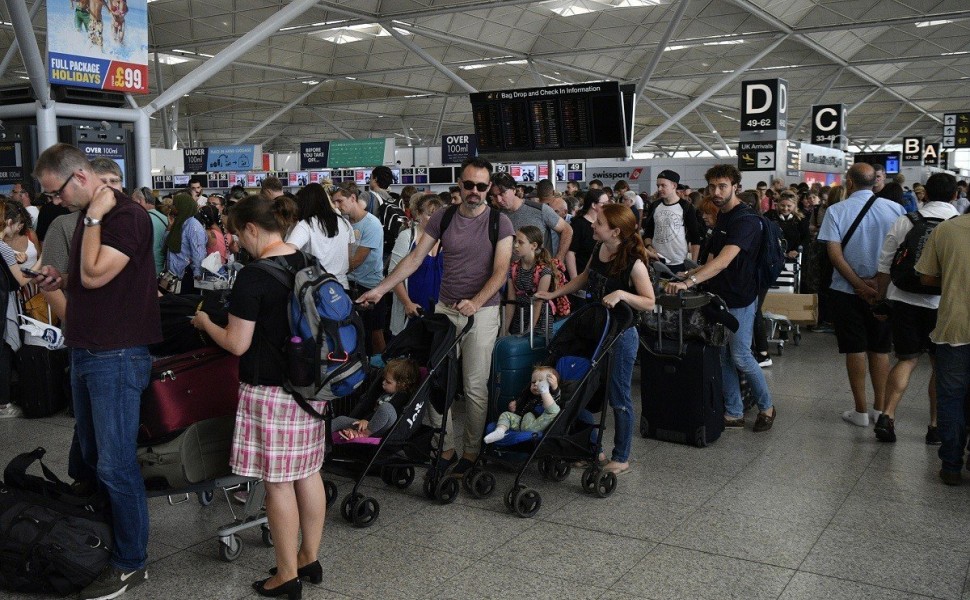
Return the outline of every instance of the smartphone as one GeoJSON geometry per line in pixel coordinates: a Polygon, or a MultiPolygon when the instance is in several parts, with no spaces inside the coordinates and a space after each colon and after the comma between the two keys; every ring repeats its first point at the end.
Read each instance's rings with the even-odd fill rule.
{"type": "Polygon", "coordinates": [[[47,277],[44,274],[33,270],[28,267],[21,267],[21,272],[28,276],[33,277],[47,277]]]}

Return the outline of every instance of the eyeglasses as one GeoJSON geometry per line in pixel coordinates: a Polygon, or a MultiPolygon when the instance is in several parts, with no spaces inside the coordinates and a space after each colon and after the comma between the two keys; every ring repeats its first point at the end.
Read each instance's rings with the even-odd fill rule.
{"type": "Polygon", "coordinates": [[[76,174],[72,173],[71,174],[59,189],[54,192],[46,192],[43,194],[51,200],[55,199],[60,198],[62,193],[73,178],[76,174]]]}
{"type": "Polygon", "coordinates": [[[463,181],[462,186],[466,191],[476,190],[479,192],[484,192],[489,189],[490,183],[475,182],[469,181],[463,181]]]}

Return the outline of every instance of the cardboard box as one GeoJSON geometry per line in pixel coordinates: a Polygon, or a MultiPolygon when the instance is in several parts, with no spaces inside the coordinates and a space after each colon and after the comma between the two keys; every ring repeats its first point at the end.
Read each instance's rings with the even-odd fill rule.
{"type": "Polygon", "coordinates": [[[793,294],[767,293],[761,313],[771,313],[786,316],[793,324],[816,325],[818,317],[818,296],[814,294],[793,294]]]}

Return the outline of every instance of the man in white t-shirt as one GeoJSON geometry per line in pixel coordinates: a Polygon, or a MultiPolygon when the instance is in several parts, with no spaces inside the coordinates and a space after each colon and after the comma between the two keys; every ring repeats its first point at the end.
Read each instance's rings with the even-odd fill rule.
{"type": "Polygon", "coordinates": [[[679,174],[671,170],[663,170],[657,176],[657,187],[659,199],[648,207],[644,219],[644,239],[648,254],[652,260],[663,260],[671,270],[677,273],[685,270],[684,263],[688,257],[696,262],[699,254],[701,232],[695,208],[687,201],[680,198],[677,193],[677,186],[680,180],[679,174]]]}
{"type": "MultiPolygon", "coordinates": [[[[896,442],[895,426],[896,410],[908,385],[910,377],[922,353],[928,352],[933,370],[929,381],[930,421],[925,440],[928,445],[940,445],[940,440],[936,422],[935,357],[930,335],[936,325],[940,295],[901,290],[891,282],[890,270],[896,252],[914,226],[907,215],[896,220],[886,237],[880,253],[877,280],[880,298],[888,302],[894,350],[898,361],[890,370],[886,387],[884,412],[878,416],[875,426],[875,435],[881,442],[896,442]]],[[[931,176],[925,185],[927,200],[917,213],[925,219],[946,220],[959,215],[950,201],[956,196],[956,178],[949,174],[938,173],[931,176]]],[[[874,313],[888,305],[877,303],[874,313]]]]}

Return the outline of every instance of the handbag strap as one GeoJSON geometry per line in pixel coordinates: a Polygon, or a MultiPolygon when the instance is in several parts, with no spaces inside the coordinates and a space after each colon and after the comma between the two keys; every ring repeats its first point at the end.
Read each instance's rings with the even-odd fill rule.
{"type": "Polygon", "coordinates": [[[847,244],[861,223],[863,219],[877,199],[877,195],[873,194],[857,216],[844,236],[841,241],[841,246],[844,251],[847,244]]]}

